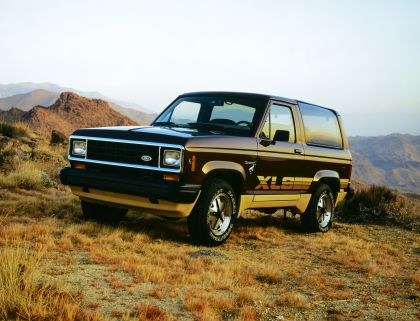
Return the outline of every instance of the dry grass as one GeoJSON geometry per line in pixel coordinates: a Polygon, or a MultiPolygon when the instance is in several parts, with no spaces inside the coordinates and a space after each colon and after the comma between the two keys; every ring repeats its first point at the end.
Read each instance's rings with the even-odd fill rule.
{"type": "Polygon", "coordinates": [[[374,307],[389,309],[389,313],[401,310],[412,311],[406,297],[418,298],[419,278],[411,248],[418,248],[418,233],[373,227],[366,228],[339,224],[332,232],[325,234],[305,235],[299,231],[297,222],[291,219],[285,222],[279,218],[271,218],[271,223],[264,217],[254,213],[241,220],[230,242],[220,248],[210,250],[214,255],[192,256],[199,248],[189,245],[184,224],[168,222],[148,216],[139,219],[133,212],[120,227],[103,226],[92,223],[81,223],[78,219],[80,210],[76,206],[73,221],[69,216],[62,219],[52,218],[39,213],[6,216],[0,226],[1,244],[7,247],[35,244],[29,248],[39,260],[32,266],[42,266],[45,275],[52,275],[61,282],[74,284],[82,293],[80,302],[72,308],[91,313],[101,320],[109,317],[125,320],[264,320],[280,314],[290,318],[304,311],[313,315],[322,316],[322,307],[319,302],[347,302],[354,312],[357,307],[368,311],[374,307]],[[274,235],[285,244],[282,248],[269,242],[254,240],[256,235],[274,235]],[[367,292],[369,296],[365,303],[352,303],[355,299],[365,297],[367,292]],[[104,267],[92,278],[89,268],[104,267]],[[44,257],[37,255],[41,246],[44,250],[44,257]],[[371,287],[378,288],[377,292],[371,292],[371,287]],[[90,275],[87,283],[84,274],[90,275]],[[358,232],[356,240],[354,230],[358,232]]]}
{"type": "Polygon", "coordinates": [[[0,185],[9,188],[16,187],[25,189],[29,190],[32,189],[36,189],[52,187],[54,183],[50,178],[47,173],[39,169],[38,164],[29,161],[19,164],[16,169],[16,170],[5,176],[0,178],[0,185]]]}
{"type": "Polygon", "coordinates": [[[306,309],[310,307],[310,304],[308,299],[307,296],[297,292],[288,292],[281,295],[278,301],[281,304],[285,305],[289,307],[304,308],[306,309]]]}
{"type": "Polygon", "coordinates": [[[33,137],[33,133],[31,129],[30,129],[28,125],[22,122],[8,123],[0,120],[0,134],[13,138],[26,137],[28,138],[33,137]]]}
{"type": "Polygon", "coordinates": [[[97,320],[96,314],[87,313],[80,309],[77,303],[78,298],[77,293],[73,293],[65,289],[65,285],[46,278],[41,272],[41,266],[42,251],[25,246],[21,247],[13,246],[7,246],[0,249],[0,317],[5,320],[13,319],[24,320],[97,320]]]}

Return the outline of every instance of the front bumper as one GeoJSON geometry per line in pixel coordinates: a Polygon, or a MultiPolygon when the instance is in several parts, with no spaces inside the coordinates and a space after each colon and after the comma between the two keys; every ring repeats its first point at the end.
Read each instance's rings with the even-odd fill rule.
{"type": "Polygon", "coordinates": [[[125,175],[120,175],[112,173],[94,172],[87,170],[80,170],[68,167],[61,169],[60,178],[62,184],[74,187],[80,187],[84,194],[89,194],[90,189],[99,190],[148,198],[151,204],[159,204],[160,200],[183,204],[187,204],[194,203],[201,189],[201,185],[172,183],[161,181],[152,181],[142,180],[141,177],[132,177],[125,175]]]}

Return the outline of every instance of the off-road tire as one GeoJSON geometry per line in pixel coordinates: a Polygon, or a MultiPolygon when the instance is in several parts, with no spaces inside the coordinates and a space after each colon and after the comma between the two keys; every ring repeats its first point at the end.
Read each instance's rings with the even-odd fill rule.
{"type": "Polygon", "coordinates": [[[327,232],[331,227],[333,222],[334,212],[335,199],[333,193],[331,189],[328,185],[324,184],[320,184],[317,188],[313,194],[306,210],[301,216],[301,222],[303,229],[307,232],[327,232]],[[320,205],[321,200],[324,200],[325,204],[326,204],[323,209],[320,205]]]}
{"type": "Polygon", "coordinates": [[[122,208],[114,207],[96,203],[88,202],[81,200],[81,206],[83,214],[85,219],[102,223],[111,224],[118,224],[126,216],[127,210],[122,208]]]}
{"type": "Polygon", "coordinates": [[[237,199],[234,191],[231,185],[222,179],[210,179],[203,187],[198,200],[187,220],[188,229],[194,243],[211,246],[219,245],[225,242],[231,234],[238,210],[237,199]],[[213,211],[215,204],[220,207],[222,201],[227,203],[223,203],[223,210],[219,208],[217,213],[213,211]],[[220,230],[215,229],[220,222],[222,224],[220,230]],[[227,214],[230,214],[230,220],[226,222],[227,214]],[[217,220],[212,228],[212,226],[215,219],[217,220]]]}

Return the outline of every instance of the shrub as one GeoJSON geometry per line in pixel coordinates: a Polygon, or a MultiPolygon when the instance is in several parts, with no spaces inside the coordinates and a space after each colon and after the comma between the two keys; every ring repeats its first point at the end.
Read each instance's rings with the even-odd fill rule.
{"type": "Polygon", "coordinates": [[[7,123],[3,121],[0,121],[0,133],[4,135],[12,138],[27,137],[31,137],[31,132],[27,124],[19,122],[13,123],[7,123]]]}
{"type": "Polygon", "coordinates": [[[419,229],[419,201],[409,199],[401,194],[386,187],[373,185],[367,188],[358,190],[350,200],[343,201],[337,208],[337,218],[342,221],[356,223],[369,223],[395,225],[406,227],[412,229],[419,229]]]}

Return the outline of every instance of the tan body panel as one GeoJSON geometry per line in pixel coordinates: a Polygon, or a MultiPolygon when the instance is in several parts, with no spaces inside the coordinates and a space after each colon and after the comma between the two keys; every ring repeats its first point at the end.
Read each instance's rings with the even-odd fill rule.
{"type": "Polygon", "coordinates": [[[158,204],[153,203],[146,197],[137,196],[94,189],[89,189],[89,192],[84,192],[81,187],[74,186],[70,186],[73,193],[78,196],[83,200],[118,205],[127,208],[142,209],[149,212],[163,216],[172,217],[187,217],[192,210],[199,196],[197,198],[192,204],[183,204],[162,200],[158,200],[158,204]]]}

